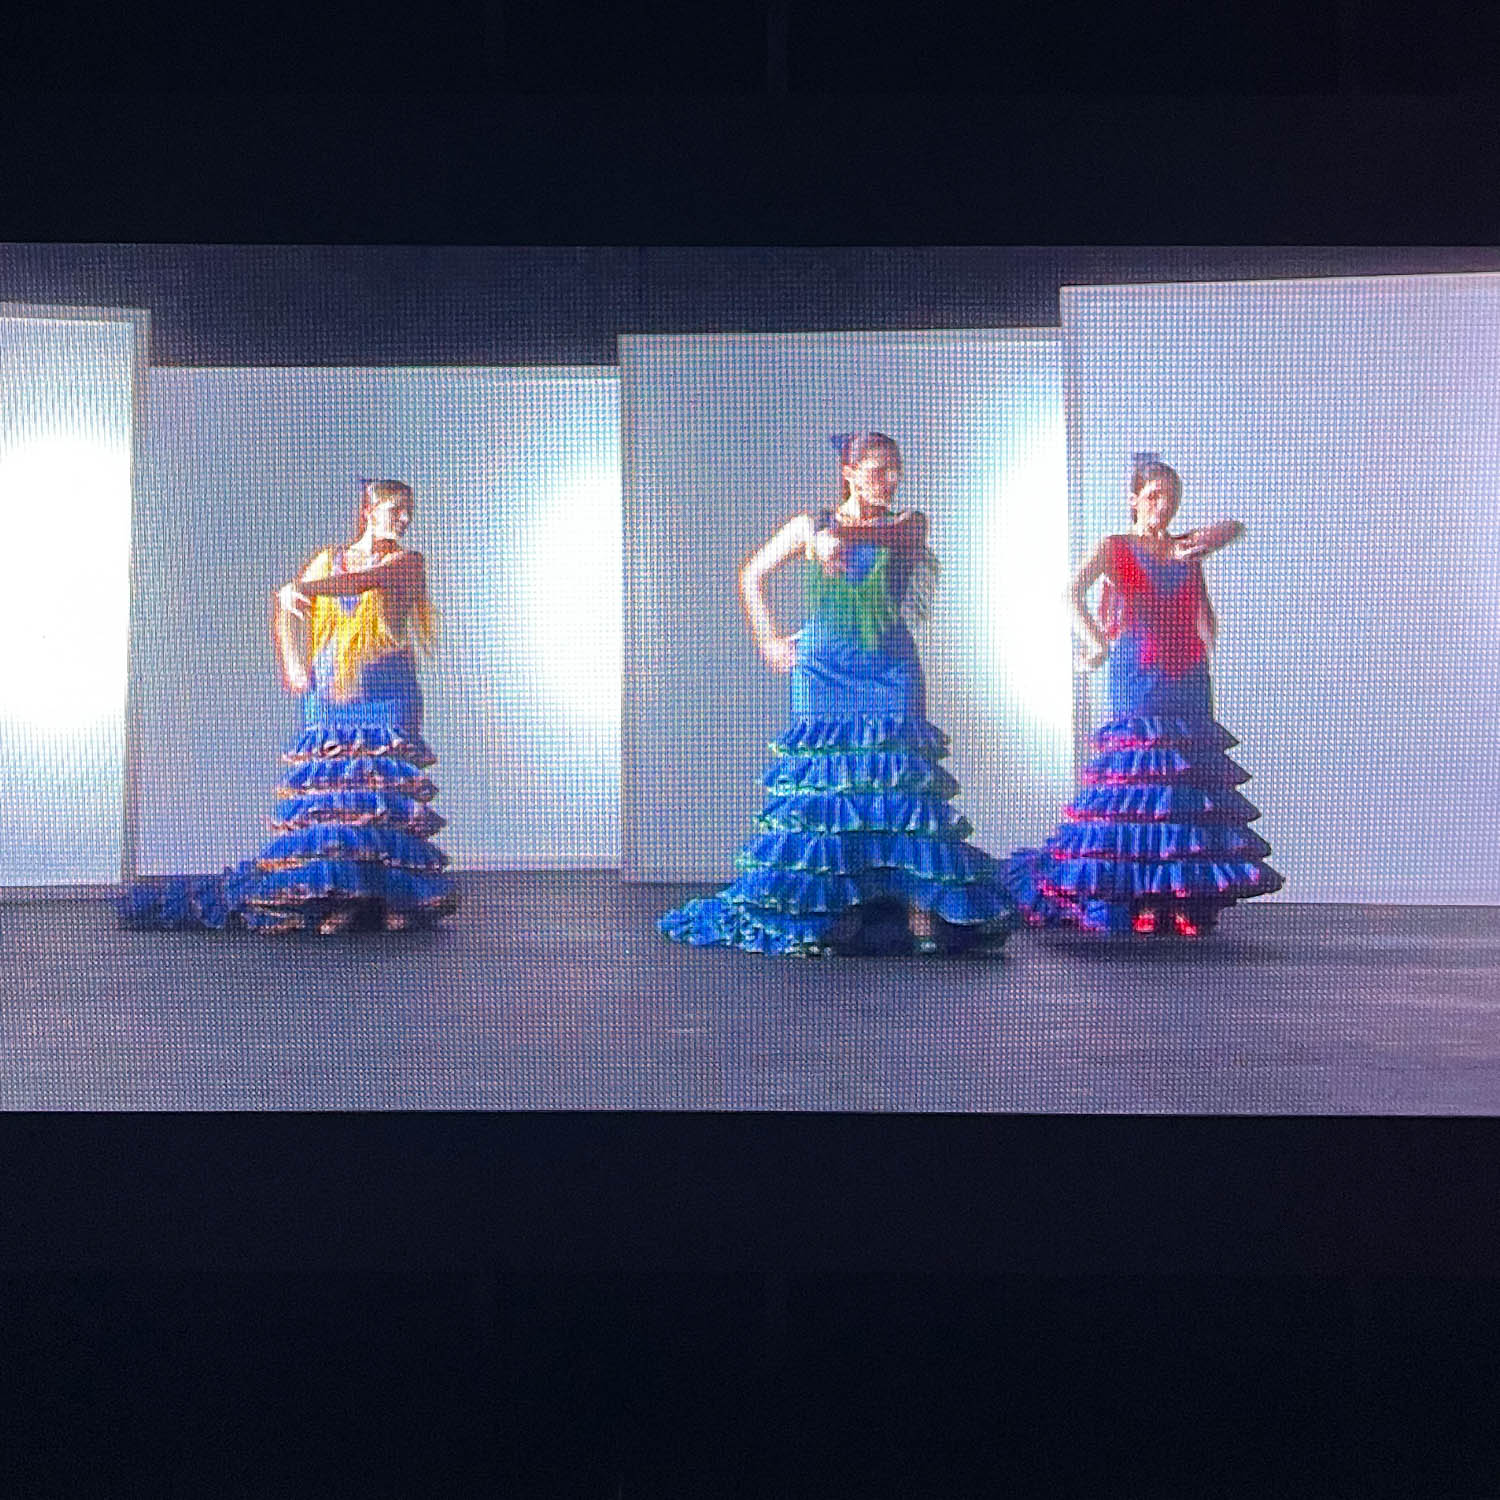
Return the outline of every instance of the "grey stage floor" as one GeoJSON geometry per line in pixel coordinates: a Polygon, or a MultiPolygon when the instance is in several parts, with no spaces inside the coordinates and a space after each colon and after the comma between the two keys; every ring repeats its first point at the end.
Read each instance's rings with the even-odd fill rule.
{"type": "Polygon", "coordinates": [[[120,933],[106,903],[45,901],[0,906],[0,1105],[7,1109],[732,1109],[1258,1113],[1500,1113],[1500,910],[1250,904],[1230,914],[1212,941],[1117,952],[1019,933],[998,960],[839,959],[783,960],[672,945],[656,935],[651,919],[685,893],[679,888],[622,885],[612,873],[464,876],[465,906],[450,930],[416,935],[269,938],[240,934],[120,933]]]}

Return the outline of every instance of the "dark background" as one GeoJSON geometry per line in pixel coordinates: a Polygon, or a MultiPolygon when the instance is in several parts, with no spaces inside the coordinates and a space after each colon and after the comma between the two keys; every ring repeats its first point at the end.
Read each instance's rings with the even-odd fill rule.
{"type": "MultiPolygon", "coordinates": [[[[1497,1137],[1492,1121],[560,1116],[36,1117],[0,1121],[0,1489],[9,1494],[770,1495],[881,1493],[1456,1495],[1492,1494],[1497,1465],[1497,1137]]],[[[53,6],[12,20],[0,73],[0,298],[148,304],[164,362],[609,361],[615,331],[1047,324],[1063,280],[1496,268],[1497,229],[1494,8],[1443,4],[1414,14],[1360,0],[1270,8],[1215,2],[972,22],[946,6],[630,6],[603,20],[566,5],[348,11],[328,30],[305,7],[90,18],[53,6]]]]}
{"type": "Polygon", "coordinates": [[[188,6],[131,6],[104,17],[65,5],[38,7],[12,19],[0,63],[0,84],[21,91],[221,93],[248,99],[310,91],[357,96],[372,113],[382,103],[399,109],[399,95],[587,94],[883,98],[891,95],[1118,94],[1137,96],[1483,95],[1494,90],[1500,23],[1493,6],[1441,0],[1414,7],[1387,0],[1159,0],[1106,8],[1065,0],[1042,7],[971,8],[948,0],[929,0],[920,7],[877,0],[722,0],[710,7],[674,0],[601,7],[574,0],[442,0],[425,6],[316,8],[281,0],[206,17],[188,6]]]}
{"type": "Polygon", "coordinates": [[[1388,247],[825,247],[225,245],[103,245],[0,244],[0,300],[148,308],[152,316],[152,358],[167,365],[615,364],[617,334],[1025,327],[1057,326],[1061,285],[1373,274],[1412,274],[1500,270],[1500,248],[1388,247]]]}

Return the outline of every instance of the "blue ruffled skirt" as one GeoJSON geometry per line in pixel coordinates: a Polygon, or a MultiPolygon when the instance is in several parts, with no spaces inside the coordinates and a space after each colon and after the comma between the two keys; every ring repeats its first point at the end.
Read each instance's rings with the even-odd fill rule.
{"type": "Polygon", "coordinates": [[[363,925],[380,925],[394,917],[406,926],[427,925],[454,911],[457,903],[445,856],[430,840],[446,824],[430,805],[438,790],[426,771],[437,759],[421,737],[421,698],[408,652],[366,668],[358,698],[344,703],[315,691],[304,699],[305,728],[285,750],[272,825],[275,835],[256,857],[216,875],[171,877],[134,883],[122,897],[120,918],[127,927],[166,929],[222,928],[233,925],[264,931],[289,931],[315,927],[341,912],[363,925]]]}
{"type": "Polygon", "coordinates": [[[1138,715],[1114,719],[1100,728],[1082,788],[1065,810],[1063,822],[1040,849],[1018,850],[1007,865],[1006,883],[1033,925],[1067,924],[1101,936],[1124,936],[1136,931],[1175,932],[1178,912],[1188,931],[1209,931],[1221,909],[1241,899],[1272,893],[1284,879],[1263,861],[1271,848],[1248,826],[1260,813],[1237,789],[1250,776],[1225,753],[1239,742],[1209,717],[1138,715]]]}
{"type": "Polygon", "coordinates": [[[804,631],[792,683],[793,722],[770,746],[772,758],[762,778],[764,795],[754,834],[737,852],[738,879],[713,896],[696,899],[658,919],[659,930],[672,939],[695,945],[720,945],[779,955],[911,950],[906,909],[916,907],[935,917],[938,947],[949,950],[998,949],[1020,920],[998,861],[966,842],[972,826],[950,805],[958,784],[940,763],[948,753],[948,738],[924,719],[921,670],[903,627],[893,649],[870,653],[804,631]]]}

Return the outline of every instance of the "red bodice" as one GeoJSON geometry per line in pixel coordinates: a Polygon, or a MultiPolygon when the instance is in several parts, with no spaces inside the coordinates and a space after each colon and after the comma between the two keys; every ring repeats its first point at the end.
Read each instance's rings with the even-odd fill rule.
{"type": "Polygon", "coordinates": [[[1164,561],[1161,566],[1178,576],[1175,581],[1159,581],[1141,561],[1126,537],[1110,537],[1106,553],[1106,580],[1100,618],[1111,640],[1127,629],[1140,630],[1143,640],[1140,663],[1144,667],[1158,666],[1170,675],[1179,675],[1204,659],[1207,649],[1198,629],[1200,615],[1208,604],[1201,568],[1196,562],[1164,561]]]}

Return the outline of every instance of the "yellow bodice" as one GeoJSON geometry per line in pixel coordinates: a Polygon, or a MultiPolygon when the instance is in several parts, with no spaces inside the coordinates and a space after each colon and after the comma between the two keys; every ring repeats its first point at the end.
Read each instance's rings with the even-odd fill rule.
{"type": "MultiPolygon", "coordinates": [[[[361,669],[385,656],[416,647],[429,650],[435,633],[435,615],[425,591],[414,600],[399,604],[388,589],[375,587],[353,596],[320,596],[313,598],[309,621],[310,656],[314,664],[332,646],[333,672],[331,687],[335,697],[347,697],[356,689],[361,669]]],[[[328,578],[336,571],[334,550],[325,548],[314,560],[307,575],[309,579],[328,578]]]]}

